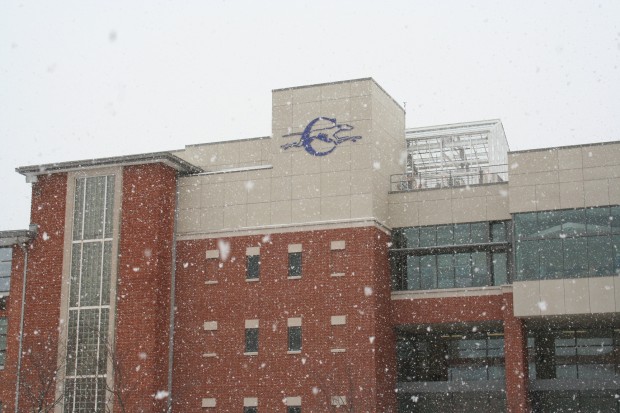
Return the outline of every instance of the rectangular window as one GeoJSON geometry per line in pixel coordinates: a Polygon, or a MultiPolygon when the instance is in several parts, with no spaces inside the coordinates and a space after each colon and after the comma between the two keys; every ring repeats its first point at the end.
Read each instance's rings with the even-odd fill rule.
{"type": "Polygon", "coordinates": [[[302,326],[288,326],[288,351],[301,351],[302,347],[302,326]]]}
{"type": "Polygon", "coordinates": [[[245,353],[254,353],[258,352],[259,344],[259,328],[245,328],[245,353]]]}
{"type": "Polygon", "coordinates": [[[6,350],[7,346],[7,329],[8,325],[7,322],[7,318],[2,317],[4,318],[0,318],[0,368],[3,368],[5,363],[6,350]]]}
{"type": "Polygon", "coordinates": [[[8,295],[10,288],[11,265],[12,261],[12,248],[0,248],[0,297],[8,295]]]}
{"type": "Polygon", "coordinates": [[[250,280],[251,279],[259,279],[260,267],[260,255],[247,255],[246,270],[246,279],[250,280]]]}
{"type": "Polygon", "coordinates": [[[301,277],[302,273],[302,252],[289,252],[288,257],[288,277],[301,277]]]}
{"type": "Polygon", "coordinates": [[[301,413],[301,406],[288,406],[287,411],[287,413],[301,413]]]}
{"type": "Polygon", "coordinates": [[[243,413],[258,413],[258,407],[254,406],[250,407],[244,407],[243,413]]]}

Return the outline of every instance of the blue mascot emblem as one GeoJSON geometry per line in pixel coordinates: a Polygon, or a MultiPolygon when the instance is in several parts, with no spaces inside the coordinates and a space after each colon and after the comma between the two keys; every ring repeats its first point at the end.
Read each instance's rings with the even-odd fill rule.
{"type": "MultiPolygon", "coordinates": [[[[302,147],[310,154],[314,156],[324,156],[333,152],[338,145],[346,141],[350,141],[355,142],[363,137],[359,136],[352,136],[348,133],[346,137],[340,134],[345,134],[353,129],[353,126],[346,124],[338,124],[335,118],[319,117],[311,121],[304,129],[299,140],[295,142],[281,145],[281,148],[285,150],[295,147],[302,147]]],[[[285,137],[300,135],[299,133],[295,133],[282,136],[285,137]]]]}

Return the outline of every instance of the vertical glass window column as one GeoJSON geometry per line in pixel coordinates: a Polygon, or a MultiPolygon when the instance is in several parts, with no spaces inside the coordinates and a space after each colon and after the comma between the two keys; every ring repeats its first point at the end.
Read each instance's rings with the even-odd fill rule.
{"type": "Polygon", "coordinates": [[[12,248],[0,248],[0,297],[8,294],[10,287],[11,266],[12,258],[12,248]]]}
{"type": "Polygon", "coordinates": [[[258,353],[259,345],[259,320],[245,320],[245,349],[244,353],[247,355],[252,355],[258,353]]]}
{"type": "Polygon", "coordinates": [[[107,369],[108,331],[110,304],[111,255],[113,238],[114,175],[80,178],[76,180],[73,221],[71,266],[68,317],[68,329],[66,349],[66,360],[64,412],[103,412],[105,408],[107,369]]]}
{"type": "Polygon", "coordinates": [[[258,281],[260,273],[260,247],[248,247],[246,250],[246,280],[258,281]]]}
{"type": "Polygon", "coordinates": [[[4,318],[0,318],[0,369],[4,368],[6,352],[7,344],[7,318],[2,317],[4,318]]]}
{"type": "Polygon", "coordinates": [[[288,352],[300,352],[302,348],[302,327],[301,318],[289,318],[287,323],[288,329],[288,352]]]}

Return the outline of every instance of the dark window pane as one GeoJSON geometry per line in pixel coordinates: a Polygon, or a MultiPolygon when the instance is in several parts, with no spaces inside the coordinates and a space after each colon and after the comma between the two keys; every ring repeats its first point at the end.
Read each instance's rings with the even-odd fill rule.
{"type": "Polygon", "coordinates": [[[488,232],[489,231],[487,222],[482,222],[478,223],[471,223],[471,236],[470,243],[483,243],[488,242],[489,235],[488,232]]]}
{"type": "Polygon", "coordinates": [[[0,248],[0,261],[11,261],[12,257],[12,248],[0,248]]]}
{"type": "Polygon", "coordinates": [[[419,246],[419,229],[417,228],[405,228],[404,231],[405,244],[403,246],[407,248],[415,248],[419,246]]]}
{"type": "Polygon", "coordinates": [[[537,213],[531,213],[517,214],[514,216],[515,226],[515,233],[517,238],[530,238],[537,237],[538,233],[537,213]]]}
{"type": "Polygon", "coordinates": [[[612,233],[616,234],[620,234],[620,206],[615,206],[610,208],[610,217],[611,227],[612,233]]]}
{"type": "Polygon", "coordinates": [[[492,241],[495,242],[505,242],[506,240],[506,223],[504,222],[495,222],[491,224],[491,231],[492,241]]]}
{"type": "Polygon", "coordinates": [[[487,255],[486,252],[476,252],[471,254],[472,258],[472,274],[473,278],[472,285],[475,286],[484,286],[489,284],[488,275],[487,255]]]}
{"type": "Polygon", "coordinates": [[[300,413],[302,412],[301,407],[297,406],[289,406],[287,409],[287,413],[300,413]]]}
{"type": "Polygon", "coordinates": [[[455,256],[455,281],[456,287],[460,288],[469,287],[472,285],[472,272],[471,255],[468,253],[456,253],[455,256]]]}
{"type": "Polygon", "coordinates": [[[437,226],[437,245],[452,245],[454,242],[453,229],[453,225],[443,225],[441,226],[437,226]]]}
{"type": "Polygon", "coordinates": [[[565,276],[570,278],[577,277],[586,277],[588,273],[587,242],[586,238],[567,238],[563,240],[564,254],[564,272],[565,276]]]}
{"type": "Polygon", "coordinates": [[[507,257],[506,253],[492,253],[493,275],[493,285],[497,285],[496,286],[508,284],[507,269],[507,257]]]}
{"type": "Polygon", "coordinates": [[[258,328],[245,328],[245,352],[258,352],[259,344],[258,340],[259,338],[259,332],[258,328]]]}
{"type": "Polygon", "coordinates": [[[437,288],[454,288],[454,275],[453,258],[452,254],[442,254],[437,256],[438,268],[438,283],[437,288]]]}
{"type": "Polygon", "coordinates": [[[605,234],[609,233],[610,227],[610,211],[608,207],[601,208],[590,208],[586,209],[586,229],[588,234],[605,234]]]}
{"type": "Polygon", "coordinates": [[[588,238],[588,267],[590,276],[602,276],[611,275],[614,273],[613,268],[611,244],[611,238],[608,236],[597,236],[588,238]]]}
{"type": "Polygon", "coordinates": [[[562,229],[562,211],[545,211],[538,213],[538,225],[539,235],[544,238],[557,238],[560,236],[562,229]]]}
{"type": "Polygon", "coordinates": [[[302,275],[302,252],[296,252],[294,253],[289,253],[288,256],[289,260],[288,265],[288,273],[289,277],[297,277],[302,275]]]}
{"type": "Polygon", "coordinates": [[[294,327],[288,327],[288,351],[300,351],[302,347],[302,333],[301,326],[294,327]]]}
{"type": "Polygon", "coordinates": [[[420,258],[416,256],[407,256],[407,282],[406,289],[411,290],[417,290],[421,289],[420,266],[420,258]]]}
{"type": "Polygon", "coordinates": [[[562,232],[569,236],[577,236],[584,235],[586,231],[585,220],[585,209],[576,209],[574,210],[567,210],[561,211],[562,215],[562,232]]]}
{"type": "Polygon", "coordinates": [[[260,266],[260,255],[248,255],[247,258],[246,279],[254,279],[259,278],[260,266]]]}
{"type": "Polygon", "coordinates": [[[469,244],[470,240],[470,224],[454,224],[454,240],[455,244],[459,245],[464,244],[469,244]]]}
{"type": "Polygon", "coordinates": [[[256,407],[244,407],[244,413],[258,413],[258,408],[256,407]]]}
{"type": "Polygon", "coordinates": [[[425,290],[428,289],[433,289],[437,287],[436,270],[437,272],[435,257],[430,255],[420,257],[421,284],[421,289],[425,290]]]}
{"type": "Polygon", "coordinates": [[[612,253],[614,266],[614,270],[615,274],[620,275],[620,235],[614,235],[612,239],[612,253]]]}
{"type": "Polygon", "coordinates": [[[424,227],[420,228],[420,247],[430,247],[436,245],[436,228],[433,226],[424,227]]]}
{"type": "Polygon", "coordinates": [[[516,249],[516,255],[517,267],[516,280],[518,281],[539,279],[540,270],[539,265],[539,260],[538,241],[536,240],[525,241],[524,239],[517,242],[516,249]]]}
{"type": "Polygon", "coordinates": [[[539,241],[540,265],[540,275],[541,279],[557,279],[562,278],[563,272],[563,264],[562,241],[561,239],[548,239],[539,241]]]}

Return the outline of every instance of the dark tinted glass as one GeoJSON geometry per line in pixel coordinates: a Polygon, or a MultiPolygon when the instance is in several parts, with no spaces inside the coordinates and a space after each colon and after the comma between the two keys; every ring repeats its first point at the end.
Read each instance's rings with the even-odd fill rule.
{"type": "Polygon", "coordinates": [[[245,352],[258,352],[259,344],[258,340],[259,332],[258,328],[245,328],[245,352]]]}
{"type": "Polygon", "coordinates": [[[260,266],[260,255],[248,255],[247,258],[246,279],[252,279],[259,278],[260,266]]]}
{"type": "Polygon", "coordinates": [[[291,277],[302,276],[302,252],[296,252],[294,253],[289,253],[288,256],[289,260],[288,261],[288,275],[291,277]]]}
{"type": "Polygon", "coordinates": [[[301,326],[296,327],[288,327],[288,351],[297,351],[301,350],[302,346],[302,333],[301,326]]]}

